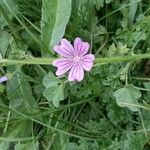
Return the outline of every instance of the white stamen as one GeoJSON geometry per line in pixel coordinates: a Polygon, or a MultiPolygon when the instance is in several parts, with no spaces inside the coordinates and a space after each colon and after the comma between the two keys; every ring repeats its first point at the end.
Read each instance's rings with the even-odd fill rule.
{"type": "Polygon", "coordinates": [[[79,62],[80,61],[80,57],[76,56],[75,55],[74,60],[75,62],[79,62]]]}

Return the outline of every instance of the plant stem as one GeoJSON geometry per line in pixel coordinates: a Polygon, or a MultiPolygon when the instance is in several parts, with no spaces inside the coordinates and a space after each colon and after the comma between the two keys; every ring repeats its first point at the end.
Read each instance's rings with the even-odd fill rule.
{"type": "Polygon", "coordinates": [[[55,58],[29,58],[20,60],[8,59],[4,59],[0,60],[0,64],[2,64],[4,66],[18,64],[19,65],[23,65],[27,64],[27,65],[31,64],[44,65],[50,65],[51,64],[54,59],[55,61],[55,58]]]}
{"type": "Polygon", "coordinates": [[[130,61],[143,59],[150,58],[150,54],[137,54],[137,55],[123,56],[110,57],[102,58],[97,58],[95,62],[97,63],[95,64],[104,63],[108,63],[119,62],[130,61]]]}
{"type": "MultiPolygon", "coordinates": [[[[18,60],[8,59],[4,59],[0,60],[0,64],[3,66],[18,64],[23,65],[28,64],[26,65],[32,64],[45,65],[49,65],[53,62],[52,61],[56,59],[57,58],[25,58],[27,59],[18,60]]],[[[136,54],[138,55],[122,56],[110,57],[102,58],[98,57],[100,58],[96,58],[95,62],[95,66],[99,66],[99,65],[111,63],[118,62],[130,61],[143,59],[150,58],[150,54],[136,54]]]]}

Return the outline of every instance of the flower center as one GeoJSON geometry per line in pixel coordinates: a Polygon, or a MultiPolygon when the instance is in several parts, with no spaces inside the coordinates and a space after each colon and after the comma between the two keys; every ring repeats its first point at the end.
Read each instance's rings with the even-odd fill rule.
{"type": "Polygon", "coordinates": [[[80,61],[80,57],[76,56],[75,55],[74,60],[75,62],[79,62],[80,61]]]}

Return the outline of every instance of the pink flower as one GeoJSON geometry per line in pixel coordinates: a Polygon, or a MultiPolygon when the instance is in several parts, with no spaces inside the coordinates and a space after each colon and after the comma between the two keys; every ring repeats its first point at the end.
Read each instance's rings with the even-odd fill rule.
{"type": "Polygon", "coordinates": [[[58,68],[55,75],[60,76],[66,73],[67,72],[69,72],[69,75],[68,80],[71,81],[79,81],[83,80],[84,76],[84,70],[89,71],[92,69],[93,65],[93,61],[95,60],[95,56],[92,54],[87,54],[89,50],[90,46],[89,43],[85,42],[84,42],[78,37],[77,37],[74,42],[74,46],[72,46],[70,42],[66,39],[62,39],[60,43],[60,45],[54,47],[54,51],[61,55],[62,57],[62,58],[54,60],[52,64],[58,68]]]}
{"type": "Polygon", "coordinates": [[[0,78],[0,83],[2,83],[8,80],[8,77],[7,76],[3,76],[1,77],[0,78]]]}

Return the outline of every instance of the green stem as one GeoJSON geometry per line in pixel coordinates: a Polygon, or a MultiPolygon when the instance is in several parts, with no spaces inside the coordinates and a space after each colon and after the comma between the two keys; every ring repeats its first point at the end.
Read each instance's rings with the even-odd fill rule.
{"type": "Polygon", "coordinates": [[[50,65],[51,64],[54,59],[55,61],[55,58],[28,58],[26,59],[19,60],[9,59],[3,59],[0,61],[0,65],[1,64],[4,66],[18,64],[23,65],[27,64],[28,66],[30,64],[35,65],[33,64],[42,65],[50,65]]]}
{"type": "MultiPolygon", "coordinates": [[[[32,64],[45,65],[49,65],[53,62],[52,61],[56,59],[57,58],[28,58],[26,59],[18,60],[8,59],[4,59],[0,60],[0,64],[2,64],[4,66],[18,64],[23,65],[28,64],[26,65],[32,64]]],[[[111,63],[118,62],[130,61],[143,59],[150,58],[150,54],[138,54],[138,55],[122,56],[110,57],[102,58],[98,57],[100,58],[96,58],[95,62],[95,66],[98,66],[99,65],[111,63]]]]}
{"type": "Polygon", "coordinates": [[[127,61],[138,60],[143,59],[150,58],[150,54],[137,54],[137,55],[123,56],[110,57],[102,58],[97,58],[95,62],[96,62],[96,64],[102,63],[106,63],[121,62],[127,61]]]}

